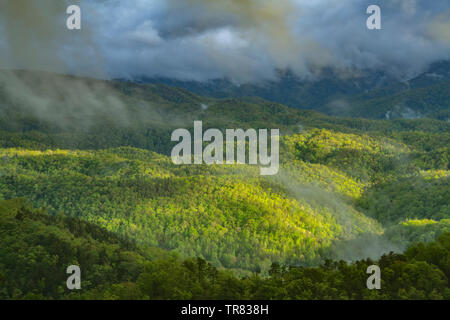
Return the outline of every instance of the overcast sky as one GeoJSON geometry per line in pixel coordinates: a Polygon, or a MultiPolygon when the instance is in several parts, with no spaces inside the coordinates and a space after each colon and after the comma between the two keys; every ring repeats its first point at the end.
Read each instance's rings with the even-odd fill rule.
{"type": "Polygon", "coordinates": [[[54,0],[0,0],[0,68],[40,69],[105,77],[163,76],[184,79],[204,80],[225,77],[241,83],[273,78],[278,69],[290,69],[300,76],[308,76],[323,67],[331,67],[344,71],[359,69],[383,70],[402,77],[407,77],[421,71],[432,61],[450,58],[450,1],[445,0],[246,0],[84,0],[58,1],[54,0]],[[82,9],[82,31],[68,31],[65,27],[65,9],[68,4],[79,4],[82,9]],[[382,30],[367,30],[366,25],[366,10],[369,4],[378,4],[382,11],[382,30]]]}

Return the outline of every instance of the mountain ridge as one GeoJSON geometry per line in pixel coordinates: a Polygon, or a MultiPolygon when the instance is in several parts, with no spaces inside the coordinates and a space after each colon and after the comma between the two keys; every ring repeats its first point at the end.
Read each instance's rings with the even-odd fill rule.
{"type": "Polygon", "coordinates": [[[215,79],[203,82],[179,80],[161,77],[150,78],[138,77],[127,81],[138,83],[160,83],[175,87],[183,88],[201,95],[218,98],[231,97],[239,98],[255,96],[271,101],[280,103],[296,109],[321,111],[331,115],[382,119],[389,118],[385,112],[390,111],[395,112],[396,118],[421,117],[430,117],[445,120],[449,119],[449,107],[446,103],[442,106],[434,105],[439,110],[443,109],[443,113],[424,112],[413,106],[406,106],[404,111],[391,109],[380,113],[369,108],[362,107],[360,101],[383,98],[388,101],[390,96],[401,94],[408,95],[410,91],[422,89],[450,81],[450,61],[443,60],[431,64],[427,70],[410,79],[404,80],[399,80],[381,72],[363,71],[359,74],[342,76],[336,71],[324,69],[315,79],[305,80],[295,75],[289,71],[279,72],[277,80],[265,81],[260,84],[236,84],[226,79],[215,79]],[[411,111],[408,115],[408,107],[411,111]],[[367,111],[372,111],[368,115],[367,111]]]}

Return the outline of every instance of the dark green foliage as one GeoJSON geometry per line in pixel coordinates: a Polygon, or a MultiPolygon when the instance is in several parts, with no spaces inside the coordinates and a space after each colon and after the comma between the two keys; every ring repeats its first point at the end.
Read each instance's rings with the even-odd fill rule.
{"type": "Polygon", "coordinates": [[[449,279],[450,275],[450,233],[443,234],[437,241],[426,244],[418,244],[411,247],[402,255],[394,254],[385,255],[377,261],[366,260],[353,263],[327,261],[324,265],[314,268],[290,267],[273,263],[267,277],[262,277],[256,273],[248,277],[238,278],[230,272],[217,269],[202,259],[192,259],[182,260],[154,249],[138,247],[131,242],[90,224],[69,218],[49,216],[45,211],[30,209],[22,200],[0,201],[0,299],[7,299],[450,299],[449,279]],[[70,292],[65,285],[67,275],[64,270],[71,264],[79,265],[82,270],[82,290],[70,292]],[[370,291],[366,288],[367,267],[373,264],[379,265],[382,271],[382,289],[370,291]]]}
{"type": "MultiPolygon", "coordinates": [[[[258,98],[233,98],[215,99],[198,96],[187,91],[162,85],[146,85],[27,73],[21,77],[39,94],[29,97],[31,102],[12,99],[0,89],[0,199],[26,198],[30,205],[17,200],[0,202],[0,298],[198,299],[241,298],[276,299],[359,298],[448,298],[448,256],[449,208],[448,159],[450,124],[446,121],[426,119],[388,121],[333,117],[311,111],[297,110],[258,98]],[[193,120],[203,120],[204,128],[281,128],[280,173],[274,177],[261,177],[257,166],[175,166],[167,156],[171,149],[170,134],[174,128],[192,128],[193,120]],[[437,243],[415,246],[403,255],[386,255],[379,262],[387,271],[385,291],[366,291],[365,286],[367,260],[350,264],[330,261],[320,267],[328,258],[349,260],[374,259],[389,251],[402,252],[407,246],[417,242],[432,243],[438,235],[443,237],[437,243]],[[85,273],[82,292],[67,292],[65,268],[70,264],[81,264],[85,273]],[[65,97],[66,87],[57,86],[60,82],[82,90],[73,102],[65,97]],[[45,101],[45,113],[34,108],[45,101]],[[438,261],[435,251],[443,256],[438,261]]],[[[371,96],[374,102],[389,95],[403,98],[435,85],[418,83],[411,92],[398,93],[397,89],[371,96]]],[[[421,91],[429,104],[428,91],[421,91]]]]}
{"type": "Polygon", "coordinates": [[[449,93],[450,77],[450,61],[441,61],[432,64],[425,72],[405,82],[393,78],[386,74],[368,71],[343,77],[331,70],[325,69],[319,74],[315,80],[299,78],[289,71],[279,73],[277,81],[263,81],[258,84],[246,84],[236,85],[229,81],[220,79],[206,82],[182,81],[161,78],[157,79],[142,79],[143,82],[156,84],[163,83],[175,87],[184,88],[201,95],[219,98],[230,98],[259,97],[269,101],[280,103],[298,109],[316,110],[330,115],[379,119],[397,119],[432,118],[446,121],[450,115],[449,93]]]}
{"type": "Polygon", "coordinates": [[[416,176],[404,178],[400,178],[399,180],[381,184],[370,190],[359,200],[361,207],[371,216],[384,223],[397,223],[406,219],[429,219],[438,220],[450,218],[449,194],[450,188],[449,177],[445,175],[441,176],[437,173],[424,176],[416,176]]]}

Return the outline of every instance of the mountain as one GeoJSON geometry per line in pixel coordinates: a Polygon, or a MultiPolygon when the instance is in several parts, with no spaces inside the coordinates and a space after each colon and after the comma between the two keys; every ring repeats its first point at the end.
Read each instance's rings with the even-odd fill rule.
{"type": "Polygon", "coordinates": [[[293,108],[305,110],[316,110],[332,115],[369,118],[376,119],[409,118],[436,118],[444,121],[449,119],[449,112],[448,97],[450,78],[450,61],[440,61],[434,63],[424,72],[409,80],[399,80],[385,73],[369,71],[361,71],[357,73],[344,73],[326,69],[309,79],[301,78],[288,71],[278,73],[278,80],[264,81],[258,84],[236,84],[226,79],[217,79],[204,82],[184,81],[165,78],[149,78],[143,77],[132,80],[137,83],[160,83],[175,87],[183,88],[201,95],[219,98],[233,97],[237,98],[248,97],[258,97],[283,104],[293,108]]]}
{"type": "Polygon", "coordinates": [[[401,251],[413,241],[430,241],[448,229],[448,172],[449,122],[432,119],[400,120],[370,120],[327,116],[313,111],[303,111],[258,98],[207,98],[182,89],[161,85],[109,81],[27,72],[7,72],[1,76],[0,130],[0,199],[27,198],[35,207],[46,207],[51,214],[59,213],[88,222],[145,245],[176,252],[184,258],[195,256],[205,259],[217,267],[230,269],[241,275],[259,271],[267,275],[273,263],[308,266],[321,264],[328,258],[352,260],[370,257],[375,259],[390,251],[401,251]],[[283,136],[280,142],[280,174],[274,177],[260,177],[258,167],[245,165],[227,166],[176,166],[167,155],[171,152],[170,133],[178,127],[192,129],[193,120],[203,120],[205,128],[279,128],[283,136]]]}

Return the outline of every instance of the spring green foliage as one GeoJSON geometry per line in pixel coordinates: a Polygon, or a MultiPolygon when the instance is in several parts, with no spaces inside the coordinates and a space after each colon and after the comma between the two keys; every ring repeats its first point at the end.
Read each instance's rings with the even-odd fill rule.
{"type": "MultiPolygon", "coordinates": [[[[312,172],[306,171],[304,181],[315,181],[318,186],[313,189],[316,199],[307,199],[304,194],[298,197],[283,189],[282,181],[274,181],[260,178],[256,167],[192,166],[174,166],[169,158],[150,152],[128,147],[103,151],[32,151],[16,149],[6,149],[0,152],[0,157],[3,161],[0,189],[5,198],[27,197],[38,207],[47,206],[53,214],[61,211],[72,217],[78,217],[104,227],[109,230],[135,239],[141,243],[176,251],[185,256],[199,256],[219,266],[249,270],[261,269],[267,272],[272,262],[311,264],[320,262],[319,249],[329,246],[333,240],[350,237],[361,232],[381,232],[380,225],[364,216],[330,191],[320,190],[320,182],[324,186],[336,179],[337,183],[345,181],[345,176],[317,167],[312,172]],[[327,202],[331,197],[336,198],[335,203],[327,202]]],[[[350,181],[348,189],[358,184],[350,181]]]]}
{"type": "MultiPolygon", "coordinates": [[[[69,87],[80,88],[86,107],[64,96],[65,87],[49,92],[38,86],[26,93],[28,100],[13,99],[0,90],[0,199],[26,198],[34,208],[45,208],[42,212],[26,207],[20,201],[2,202],[2,240],[0,266],[0,281],[9,281],[1,297],[93,298],[426,298],[448,298],[448,264],[416,257],[410,253],[386,256],[380,260],[390,271],[392,286],[384,293],[365,292],[361,281],[365,276],[363,269],[370,261],[361,261],[353,265],[337,262],[318,268],[305,268],[323,264],[329,257],[336,260],[375,259],[392,250],[398,252],[418,241],[428,243],[449,231],[449,207],[448,152],[450,144],[450,123],[429,119],[387,121],[331,117],[311,111],[300,111],[258,98],[220,99],[201,97],[184,90],[161,85],[142,85],[45,75],[47,83],[65,83],[69,87]],[[279,175],[261,178],[258,166],[175,166],[170,159],[170,134],[175,127],[191,128],[194,120],[202,120],[205,128],[279,128],[283,134],[280,147],[281,166],[279,175]],[[82,261],[91,275],[86,280],[87,292],[67,296],[63,289],[64,265],[82,261]],[[431,274],[429,288],[402,275],[409,272],[431,274]],[[11,266],[17,262],[24,263],[16,274],[11,266]],[[48,279],[47,268],[57,277],[48,279]],[[13,245],[16,238],[23,248],[13,245]],[[39,111],[35,105],[46,107],[39,111]],[[260,276],[249,276],[260,271],[260,276]]],[[[419,248],[426,251],[438,246],[448,246],[448,236],[442,236],[444,240],[419,248]]],[[[28,74],[27,82],[43,84],[28,74]]]]}
{"type": "MultiPolygon", "coordinates": [[[[168,157],[144,150],[126,147],[94,151],[61,150],[37,151],[16,148],[0,150],[1,175],[0,189],[4,199],[26,197],[39,207],[44,206],[54,213],[61,211],[70,216],[81,218],[142,243],[179,252],[183,257],[198,256],[218,266],[245,271],[261,270],[266,273],[273,262],[308,265],[320,263],[329,256],[327,249],[336,241],[346,241],[366,233],[381,234],[384,230],[376,220],[385,224],[385,228],[407,219],[433,219],[437,221],[448,217],[448,178],[445,170],[421,170],[419,158],[414,155],[414,147],[390,138],[342,133],[315,129],[304,133],[287,136],[282,139],[282,169],[279,176],[272,178],[259,177],[257,168],[250,166],[174,166],[168,157]],[[410,181],[426,183],[415,186],[410,181]]],[[[400,247],[412,242],[416,238],[397,237],[400,247]]]]}

